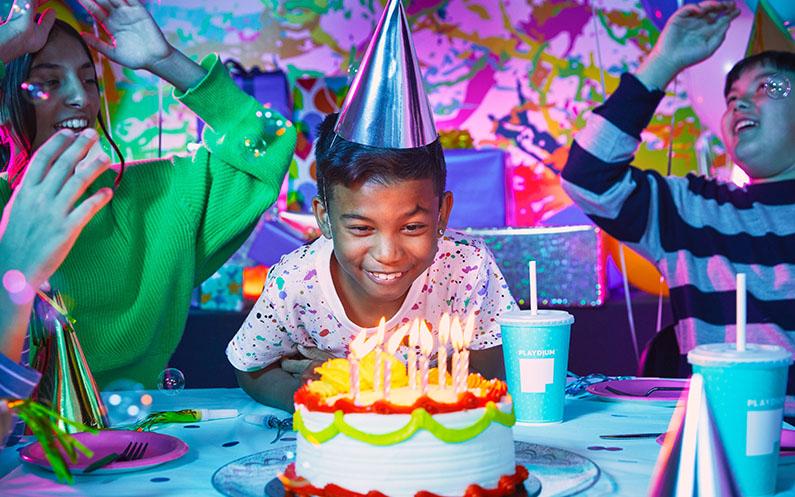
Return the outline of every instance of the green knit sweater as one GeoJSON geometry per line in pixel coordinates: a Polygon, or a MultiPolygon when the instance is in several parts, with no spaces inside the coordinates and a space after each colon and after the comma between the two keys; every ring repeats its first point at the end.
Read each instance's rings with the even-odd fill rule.
{"type": "MultiPolygon", "coordinates": [[[[74,318],[79,340],[97,382],[102,386],[116,379],[132,379],[152,388],[180,340],[187,318],[192,289],[216,271],[245,240],[264,211],[275,201],[294,150],[296,134],[292,124],[239,90],[216,56],[207,56],[201,63],[210,73],[192,89],[176,96],[207,123],[203,133],[203,146],[192,155],[129,163],[112,201],[87,225],[57,273],[50,280],[52,288],[61,292],[74,318]]],[[[0,211],[4,208],[12,194],[6,176],[0,176],[0,211]]],[[[93,184],[88,194],[113,184],[115,172],[109,171],[93,184]]]]}

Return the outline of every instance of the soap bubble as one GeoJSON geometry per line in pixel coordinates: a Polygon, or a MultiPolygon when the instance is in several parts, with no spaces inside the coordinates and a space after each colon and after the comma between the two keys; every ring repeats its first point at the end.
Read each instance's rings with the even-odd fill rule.
{"type": "Polygon", "coordinates": [[[101,395],[108,412],[109,421],[112,427],[128,425],[132,424],[144,418],[150,413],[152,405],[152,399],[151,395],[147,393],[141,384],[131,380],[121,379],[111,383],[102,391],[101,395]]]}
{"type": "Polygon", "coordinates": [[[179,369],[173,368],[167,368],[160,373],[158,381],[158,390],[159,390],[167,395],[177,395],[185,388],[185,378],[183,373],[179,369]]]}
{"type": "Polygon", "coordinates": [[[765,89],[768,96],[773,99],[782,99],[788,97],[791,91],[791,82],[785,75],[776,73],[770,76],[765,82],[765,89]]]}
{"type": "Polygon", "coordinates": [[[34,105],[49,99],[49,93],[43,89],[42,85],[27,81],[21,84],[20,87],[26,100],[34,105]]]}

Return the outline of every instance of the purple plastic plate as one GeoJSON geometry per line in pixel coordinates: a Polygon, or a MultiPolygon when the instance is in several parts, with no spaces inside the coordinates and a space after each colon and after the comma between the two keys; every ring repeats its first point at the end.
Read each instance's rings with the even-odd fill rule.
{"type": "MultiPolygon", "coordinates": [[[[795,430],[789,429],[782,429],[781,433],[780,442],[780,447],[787,447],[787,449],[780,450],[780,457],[790,457],[795,456],[795,450],[790,449],[795,446],[795,430]]],[[[664,433],[658,436],[656,440],[658,444],[662,445],[667,434],[668,433],[664,433]]]]}
{"type": "Polygon", "coordinates": [[[589,385],[586,390],[592,394],[608,400],[625,401],[660,402],[675,403],[687,389],[688,379],[644,378],[636,378],[624,380],[612,380],[589,385]],[[656,387],[664,389],[652,390],[656,387]]]}
{"type": "MultiPolygon", "coordinates": [[[[116,430],[104,430],[95,435],[90,433],[79,433],[72,435],[95,454],[90,458],[86,458],[83,454],[78,452],[78,460],[74,463],[68,463],[71,472],[79,474],[91,463],[113,452],[121,453],[130,442],[136,442],[149,443],[142,458],[134,461],[114,462],[92,472],[88,475],[96,475],[137,471],[150,468],[179,458],[188,451],[188,446],[181,440],[175,437],[159,433],[116,430]]],[[[52,471],[52,469],[44,454],[42,447],[37,441],[23,448],[20,452],[20,457],[24,461],[52,471]]]]}

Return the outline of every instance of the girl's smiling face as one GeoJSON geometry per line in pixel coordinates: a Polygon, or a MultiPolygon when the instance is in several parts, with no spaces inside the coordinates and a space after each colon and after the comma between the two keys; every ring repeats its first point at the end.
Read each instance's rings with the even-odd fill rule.
{"type": "Polygon", "coordinates": [[[35,102],[36,131],[32,141],[32,149],[36,150],[40,145],[61,129],[67,128],[78,132],[95,126],[100,104],[100,99],[95,69],[92,61],[79,41],[67,34],[56,29],[51,34],[44,48],[32,58],[28,82],[35,84],[50,96],[46,99],[35,102]]]}

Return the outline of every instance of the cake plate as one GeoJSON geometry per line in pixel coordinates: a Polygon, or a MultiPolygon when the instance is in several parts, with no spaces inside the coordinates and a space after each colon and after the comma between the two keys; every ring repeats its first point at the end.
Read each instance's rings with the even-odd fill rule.
{"type": "MultiPolygon", "coordinates": [[[[597,465],[589,459],[567,450],[537,444],[515,441],[516,463],[525,466],[531,474],[525,482],[525,492],[518,492],[516,496],[563,497],[584,492],[594,487],[600,479],[601,472],[597,465]]],[[[295,445],[293,444],[252,454],[233,461],[219,468],[212,477],[212,484],[219,493],[231,497],[283,497],[286,493],[276,476],[295,460],[295,445]]]]}

